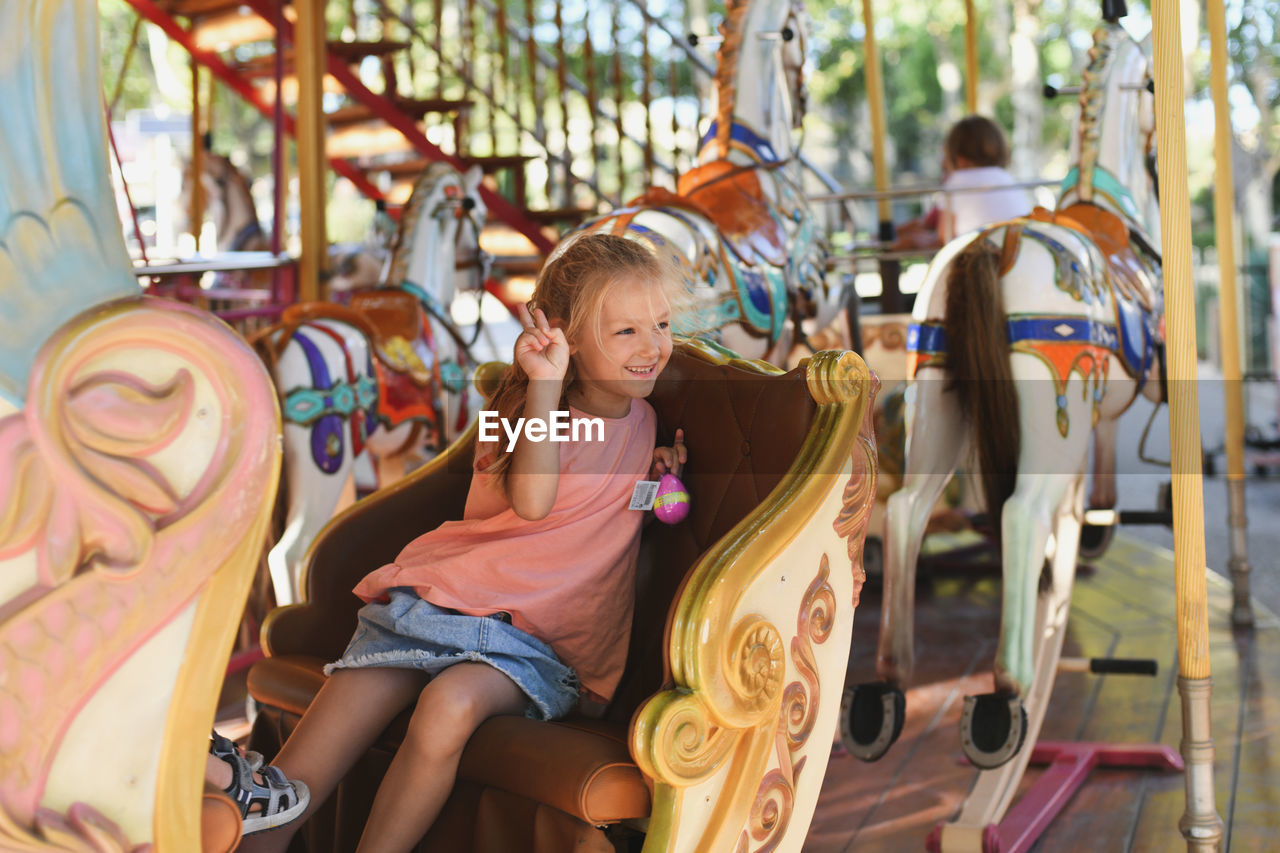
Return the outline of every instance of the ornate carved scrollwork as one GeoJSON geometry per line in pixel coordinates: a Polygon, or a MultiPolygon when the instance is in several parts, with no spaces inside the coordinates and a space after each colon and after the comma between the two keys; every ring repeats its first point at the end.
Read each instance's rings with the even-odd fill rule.
{"type": "MultiPolygon", "coordinates": [[[[809,360],[808,379],[811,394],[820,405],[839,402],[846,403],[855,401],[865,386],[868,377],[874,377],[860,357],[850,352],[823,351],[816,354],[809,360]]],[[[878,379],[874,386],[878,389],[878,379]]]]}
{"type": "Polygon", "coordinates": [[[646,846],[656,850],[767,851],[799,843],[813,803],[797,800],[820,776],[826,760],[825,743],[817,756],[812,736],[834,712],[834,678],[843,678],[843,656],[833,655],[831,639],[838,636],[842,650],[851,629],[849,598],[856,602],[861,582],[860,554],[874,490],[875,452],[870,408],[879,382],[853,353],[822,352],[810,359],[805,376],[810,393],[819,404],[806,443],[771,496],[712,548],[692,570],[672,615],[669,661],[675,686],[650,698],[635,715],[630,743],[638,764],[655,782],[654,810],[646,846]],[[808,584],[797,588],[791,576],[797,559],[817,570],[808,584]],[[832,558],[840,567],[847,548],[855,577],[831,569],[832,558]]]}
{"type": "MultiPolygon", "coordinates": [[[[153,710],[153,719],[170,719],[158,738],[169,737],[213,705],[236,619],[221,608],[241,606],[258,557],[279,471],[278,418],[274,395],[257,358],[219,322],[193,309],[152,300],[127,300],[86,313],[68,323],[44,346],[31,374],[26,408],[0,421],[0,559],[33,567],[27,576],[7,577],[0,593],[0,723],[0,847],[8,849],[94,849],[132,849],[127,840],[151,840],[151,823],[116,826],[78,799],[74,768],[93,761],[66,740],[76,724],[115,728],[119,721],[80,719],[86,708],[122,668],[160,633],[178,627],[156,659],[165,658],[178,683],[157,683],[154,696],[130,699],[132,711],[153,710]],[[63,818],[41,807],[49,797],[73,803],[63,818]]],[[[202,718],[174,751],[183,767],[166,758],[146,770],[157,777],[156,838],[175,842],[166,829],[198,807],[194,789],[186,807],[169,802],[166,773],[194,784],[202,777],[189,764],[204,751],[199,738],[209,721],[202,718]]]]}
{"type": "MultiPolygon", "coordinates": [[[[842,508],[834,523],[836,533],[846,540],[849,558],[854,569],[853,604],[855,608],[859,602],[861,589],[866,577],[862,559],[867,527],[872,513],[877,481],[877,449],[874,431],[874,406],[868,404],[851,454],[852,470],[842,495],[842,508]]],[[[873,400],[879,387],[879,380],[871,373],[871,397],[873,400]]]]}
{"type": "Polygon", "coordinates": [[[704,704],[696,694],[686,694],[674,699],[659,713],[652,739],[654,749],[649,754],[653,775],[677,787],[684,787],[704,781],[720,767],[736,740],[730,731],[712,724],[704,704]]]}
{"type": "Polygon", "coordinates": [[[769,706],[777,695],[785,676],[784,644],[776,627],[762,617],[753,616],[742,620],[732,632],[728,649],[730,657],[727,669],[728,681],[738,704],[749,713],[756,713],[769,706]]]}
{"type": "Polygon", "coordinates": [[[787,685],[784,693],[776,741],[779,767],[766,774],[757,789],[749,817],[748,830],[751,838],[760,843],[755,853],[766,853],[776,847],[789,823],[795,801],[795,785],[806,760],[802,753],[813,731],[820,702],[820,684],[817,665],[812,646],[826,642],[834,625],[837,607],[834,589],[829,583],[830,569],[828,557],[822,554],[818,573],[807,589],[797,619],[797,633],[791,640],[792,659],[801,678],[787,685]]]}

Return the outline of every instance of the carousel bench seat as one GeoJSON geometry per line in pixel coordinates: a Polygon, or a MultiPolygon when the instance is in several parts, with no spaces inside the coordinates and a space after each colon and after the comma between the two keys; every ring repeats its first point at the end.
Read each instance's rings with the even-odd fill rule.
{"type": "MultiPolygon", "coordinates": [[[[767,505],[775,515],[810,492],[826,495],[822,510],[788,517],[797,537],[818,542],[847,568],[831,573],[841,606],[829,649],[840,654],[829,665],[817,660],[824,701],[837,704],[847,659],[852,610],[846,605],[861,576],[860,558],[836,515],[846,483],[869,481],[873,490],[855,501],[863,530],[874,488],[874,449],[858,433],[875,382],[853,354],[822,353],[823,364],[858,365],[854,375],[841,374],[847,396],[824,406],[820,389],[841,384],[816,379],[811,365],[780,375],[755,364],[730,360],[704,345],[679,345],[650,400],[658,415],[658,442],[669,445],[677,428],[684,428],[691,461],[682,477],[694,498],[690,517],[678,526],[650,524],[643,534],[637,574],[637,600],[626,673],[603,720],[574,716],[554,723],[502,716],[483,723],[464,751],[454,792],[418,851],[614,851],[650,817],[659,822],[657,802],[679,814],[678,798],[663,795],[670,783],[641,752],[637,722],[660,696],[701,697],[673,676],[670,656],[672,624],[693,570],[721,564],[709,558],[728,543],[752,553],[761,522],[741,536],[746,523],[767,505]],[[799,460],[844,459],[842,470],[798,477],[799,460]]],[[[470,477],[474,432],[470,432],[441,456],[402,482],[358,503],[323,530],[307,556],[304,603],[274,611],[262,631],[269,656],[251,669],[248,689],[261,706],[250,745],[270,757],[276,752],[322,684],[321,666],[340,655],[353,630],[360,602],[350,591],[364,574],[393,559],[407,541],[446,520],[461,518],[470,477]]],[[[354,850],[379,783],[407,728],[408,710],[395,720],[295,839],[293,852],[354,850]]],[[[776,742],[782,690],[776,689],[760,712],[759,733],[770,745],[776,742]]],[[[734,761],[751,750],[729,749],[706,765],[707,773],[739,773],[734,761]]],[[[820,779],[836,709],[832,705],[818,753],[807,757],[820,779]]],[[[796,605],[779,620],[788,636],[796,633],[796,605]]],[[[793,582],[815,588],[812,571],[797,566],[793,582]]],[[[662,832],[671,835],[687,816],[663,818],[662,832]]],[[[668,731],[659,713],[642,730],[668,731]]],[[[719,743],[736,735],[725,723],[719,743]]],[[[774,568],[785,583],[790,567],[774,568]]],[[[752,789],[766,774],[757,766],[752,789]]]]}
{"type": "MultiPolygon", "coordinates": [[[[542,802],[587,823],[599,825],[648,816],[650,793],[627,748],[627,724],[579,717],[548,724],[519,717],[497,717],[486,722],[476,733],[463,756],[459,774],[463,779],[542,802]],[[554,764],[547,761],[548,752],[558,757],[554,764]]],[[[255,666],[250,676],[250,690],[257,700],[281,712],[281,716],[296,722],[324,683],[323,659],[304,655],[285,655],[267,659],[255,666]]],[[[402,742],[410,716],[408,711],[396,718],[380,739],[378,745],[390,758],[402,742]]]]}

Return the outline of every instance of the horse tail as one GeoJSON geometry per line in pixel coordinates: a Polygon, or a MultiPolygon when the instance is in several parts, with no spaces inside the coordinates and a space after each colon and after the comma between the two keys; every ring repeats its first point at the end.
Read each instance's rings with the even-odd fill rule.
{"type": "Polygon", "coordinates": [[[982,234],[952,260],[948,277],[944,327],[949,390],[956,391],[962,411],[972,424],[978,455],[981,482],[988,513],[998,535],[1000,511],[1015,489],[1021,435],[1017,393],[1011,370],[1007,323],[1001,286],[1000,251],[982,234]]]}

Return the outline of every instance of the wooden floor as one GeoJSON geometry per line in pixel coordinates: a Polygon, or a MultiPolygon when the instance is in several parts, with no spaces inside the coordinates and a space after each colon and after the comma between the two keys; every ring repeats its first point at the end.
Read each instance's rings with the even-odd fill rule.
{"type": "MultiPolygon", "coordinates": [[[[938,568],[917,589],[916,684],[907,695],[908,713],[902,738],[879,763],[865,764],[838,750],[831,760],[805,849],[809,853],[924,850],[925,837],[936,823],[954,817],[977,772],[960,758],[958,724],[963,696],[992,690],[990,670],[998,628],[999,579],[991,571],[938,568]]],[[[1063,656],[1152,658],[1159,662],[1159,675],[1152,677],[1059,673],[1041,739],[1167,744],[1177,750],[1181,734],[1180,700],[1177,691],[1172,553],[1120,533],[1105,556],[1078,574],[1063,656]]],[[[1230,588],[1219,576],[1210,572],[1208,588],[1212,676],[1212,733],[1216,748],[1216,808],[1225,825],[1224,851],[1280,850],[1280,619],[1257,604],[1258,625],[1252,632],[1233,632],[1229,624],[1230,588]]],[[[1176,826],[1185,806],[1183,776],[1179,772],[1097,769],[1032,849],[1046,853],[1067,851],[1175,851],[1187,849],[1176,826]]],[[[879,613],[879,590],[868,586],[857,611],[849,683],[873,681],[879,613]]],[[[1040,771],[1030,768],[1022,784],[1028,788],[1040,771]]]]}

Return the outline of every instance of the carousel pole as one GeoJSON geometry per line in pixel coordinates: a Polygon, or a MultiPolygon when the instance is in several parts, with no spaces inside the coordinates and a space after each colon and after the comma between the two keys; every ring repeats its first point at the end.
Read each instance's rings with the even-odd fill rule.
{"type": "Polygon", "coordinates": [[[1224,826],[1216,811],[1213,775],[1214,748],[1210,728],[1209,699],[1211,694],[1198,399],[1196,380],[1196,335],[1190,250],[1191,242],[1185,137],[1183,65],[1181,52],[1179,0],[1153,0],[1151,8],[1153,27],[1155,97],[1164,285],[1166,310],[1172,476],[1178,658],[1183,731],[1180,749],[1185,761],[1186,808],[1178,824],[1189,851],[1218,851],[1224,826]]]}
{"type": "Polygon", "coordinates": [[[965,0],[966,19],[965,32],[966,65],[965,88],[966,112],[970,116],[978,113],[978,46],[977,42],[978,24],[975,0],[965,0]]]}
{"type": "Polygon", "coordinates": [[[300,233],[302,245],[298,271],[297,296],[299,301],[314,301],[320,298],[319,284],[326,255],[325,214],[325,130],[322,109],[322,82],[326,57],[324,0],[300,0],[295,5],[297,16],[295,28],[296,69],[298,81],[298,99],[296,128],[300,201],[300,233]]]}
{"type": "MultiPolygon", "coordinates": [[[[875,190],[881,194],[877,200],[880,242],[888,243],[894,240],[895,234],[889,197],[884,194],[889,184],[885,145],[887,130],[884,90],[880,59],[875,36],[875,23],[872,0],[862,0],[865,33],[864,48],[867,92],[872,130],[872,149],[875,190]]],[[[898,283],[900,265],[897,260],[880,260],[880,270],[882,285],[881,307],[882,313],[902,313],[903,302],[898,283]]]]}
{"type": "Polygon", "coordinates": [[[190,119],[191,123],[191,185],[189,219],[195,244],[195,252],[199,253],[205,203],[203,185],[201,178],[203,172],[204,146],[204,129],[201,125],[200,86],[201,82],[200,67],[193,56],[190,61],[192,75],[191,84],[191,97],[192,103],[190,119]]]}
{"type": "Polygon", "coordinates": [[[1225,398],[1228,505],[1228,522],[1231,533],[1229,567],[1233,585],[1232,622],[1240,628],[1254,624],[1250,592],[1250,568],[1247,552],[1247,529],[1243,451],[1244,423],[1241,367],[1240,363],[1237,274],[1234,250],[1234,214],[1235,206],[1231,161],[1231,135],[1226,68],[1227,60],[1224,0],[1207,0],[1207,15],[1211,46],[1211,82],[1215,111],[1215,183],[1214,206],[1215,236],[1219,265],[1219,296],[1221,360],[1225,398]]]}

